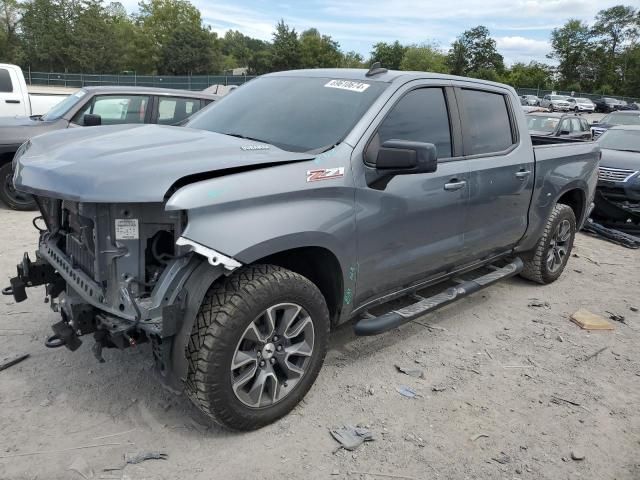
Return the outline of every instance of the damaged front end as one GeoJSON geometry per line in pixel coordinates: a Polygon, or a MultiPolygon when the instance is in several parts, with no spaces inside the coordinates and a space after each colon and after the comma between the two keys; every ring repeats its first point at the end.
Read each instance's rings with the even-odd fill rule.
{"type": "MultiPolygon", "coordinates": [[[[176,364],[175,356],[182,357],[183,352],[172,352],[175,337],[183,325],[188,305],[186,284],[204,262],[195,252],[197,245],[180,237],[186,223],[186,213],[178,211],[166,212],[162,203],[114,204],[84,203],[36,197],[42,215],[33,223],[40,232],[39,245],[32,262],[27,253],[17,268],[17,274],[3,293],[12,295],[17,303],[27,299],[26,288],[45,284],[46,298],[53,310],[61,314],[61,320],[53,326],[54,334],[45,342],[48,347],[64,346],[75,351],[82,343],[79,337],[92,333],[95,339],[94,354],[102,362],[102,348],[128,348],[144,342],[151,342],[154,358],[159,371],[166,377],[176,364]]],[[[210,280],[237,266],[230,258],[209,253],[210,280]]]]}

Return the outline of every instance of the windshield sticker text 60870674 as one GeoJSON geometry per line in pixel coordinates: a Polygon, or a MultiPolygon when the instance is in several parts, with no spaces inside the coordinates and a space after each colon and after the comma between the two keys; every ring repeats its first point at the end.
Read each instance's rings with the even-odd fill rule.
{"type": "Polygon", "coordinates": [[[366,83],[352,81],[346,80],[332,80],[324,85],[324,87],[341,89],[356,92],[361,93],[368,89],[370,85],[366,83]]]}

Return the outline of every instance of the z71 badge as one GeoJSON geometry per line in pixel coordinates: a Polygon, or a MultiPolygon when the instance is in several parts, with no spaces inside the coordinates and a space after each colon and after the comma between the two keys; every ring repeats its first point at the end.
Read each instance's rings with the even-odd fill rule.
{"type": "Polygon", "coordinates": [[[344,167],[334,167],[332,168],[320,169],[316,169],[307,171],[307,182],[312,182],[322,180],[327,180],[339,178],[344,176],[344,167]]]}

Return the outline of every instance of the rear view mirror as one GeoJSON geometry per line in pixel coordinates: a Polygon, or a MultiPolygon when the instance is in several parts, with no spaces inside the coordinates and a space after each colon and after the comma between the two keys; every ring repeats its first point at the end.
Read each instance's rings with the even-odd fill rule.
{"type": "Polygon", "coordinates": [[[378,150],[375,166],[379,173],[387,175],[395,175],[436,172],[437,168],[437,151],[434,144],[428,143],[392,139],[384,142],[378,150]]]}
{"type": "Polygon", "coordinates": [[[569,135],[570,133],[570,131],[568,130],[561,130],[560,134],[563,135],[569,135]]]}
{"type": "Polygon", "coordinates": [[[596,125],[600,122],[597,120],[593,120],[592,123],[592,125],[596,125]]]}
{"type": "Polygon", "coordinates": [[[92,114],[85,114],[83,117],[83,125],[86,126],[100,126],[101,124],[101,117],[100,115],[92,114]]]}

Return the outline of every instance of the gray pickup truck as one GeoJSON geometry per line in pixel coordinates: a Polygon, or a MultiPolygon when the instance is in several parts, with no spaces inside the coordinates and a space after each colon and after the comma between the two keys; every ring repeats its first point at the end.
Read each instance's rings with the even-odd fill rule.
{"type": "Polygon", "coordinates": [[[101,127],[96,129],[73,129],[42,135],[24,144],[16,155],[15,188],[35,196],[43,217],[34,221],[41,234],[34,261],[26,253],[5,293],[23,302],[27,286],[46,285],[46,298],[62,318],[47,341],[49,347],[79,348],[81,335],[93,334],[98,360],[104,347],[126,348],[150,341],[158,372],[167,384],[181,390],[205,413],[223,426],[242,430],[255,429],[284,416],[303,398],[317,377],[327,351],[330,328],[352,319],[356,335],[380,334],[516,273],[543,285],[557,280],[569,259],[575,232],[587,217],[596,185],[600,148],[590,141],[533,145],[526,123],[514,89],[497,83],[429,73],[388,71],[380,67],[369,70],[312,70],[275,73],[253,80],[190,119],[185,129],[166,126],[101,127]]]}

